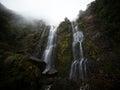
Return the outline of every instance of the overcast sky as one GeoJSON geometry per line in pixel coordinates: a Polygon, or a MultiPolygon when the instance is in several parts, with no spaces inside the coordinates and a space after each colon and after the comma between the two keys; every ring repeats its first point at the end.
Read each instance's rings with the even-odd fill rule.
{"type": "Polygon", "coordinates": [[[87,6],[87,4],[95,0],[0,0],[0,2],[8,8],[19,13],[20,14],[21,14],[27,17],[32,17],[36,18],[41,19],[41,18],[48,22],[50,24],[54,24],[52,25],[60,23],[60,21],[64,20],[65,17],[67,17],[71,20],[75,19],[77,16],[80,10],[85,10],[87,6]]]}

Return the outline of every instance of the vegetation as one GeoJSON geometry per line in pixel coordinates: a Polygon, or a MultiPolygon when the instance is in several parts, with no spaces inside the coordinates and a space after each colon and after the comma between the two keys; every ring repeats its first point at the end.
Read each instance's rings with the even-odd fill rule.
{"type": "MultiPolygon", "coordinates": [[[[56,69],[58,70],[58,74],[53,75],[49,76],[45,75],[43,77],[42,72],[46,64],[32,61],[30,57],[36,46],[45,27],[47,27],[42,45],[39,51],[39,58],[41,57],[46,45],[49,31],[49,27],[42,21],[34,20],[36,21],[27,21],[22,17],[7,9],[1,4],[0,5],[0,60],[0,90],[6,89],[31,90],[44,90],[47,84],[52,84],[51,90],[77,90],[80,82],[76,82],[72,82],[68,80],[70,69],[73,57],[72,56],[72,31],[71,22],[67,18],[62,22],[59,25],[57,29],[57,40],[56,45],[57,43],[56,62],[56,69]],[[74,83],[74,87],[73,84],[74,83]]],[[[76,21],[79,27],[83,31],[85,38],[83,45],[85,56],[88,60],[90,65],[89,66],[90,73],[91,77],[89,81],[90,86],[91,90],[113,90],[119,88],[120,64],[119,58],[120,56],[120,19],[119,8],[120,10],[119,0],[96,0],[88,5],[87,11],[80,11],[78,19],[76,21]]]]}
{"type": "Polygon", "coordinates": [[[119,28],[120,24],[120,14],[118,13],[120,8],[119,3],[120,1],[119,0],[113,1],[115,0],[96,0],[96,1],[93,5],[94,8],[92,8],[92,13],[96,15],[99,25],[100,31],[105,35],[108,37],[109,37],[110,42],[114,45],[112,46],[115,47],[113,50],[115,49],[115,52],[119,54],[120,54],[120,49],[119,51],[116,47],[120,48],[120,42],[119,44],[120,40],[119,38],[120,34],[120,29],[119,31],[120,27],[119,28]]]}
{"type": "Polygon", "coordinates": [[[0,89],[3,90],[8,89],[12,89],[17,90],[15,89],[21,90],[25,90],[29,89],[31,90],[40,89],[42,86],[41,73],[44,67],[45,67],[44,63],[36,63],[32,61],[29,59],[31,54],[36,46],[39,40],[39,38],[44,28],[47,27],[46,34],[44,38],[42,49],[40,49],[40,52],[42,52],[46,45],[44,44],[46,43],[49,30],[49,27],[45,25],[46,24],[41,21],[35,21],[34,24],[32,22],[24,21],[24,20],[21,16],[17,15],[13,12],[7,9],[1,4],[0,5],[0,27],[0,89]]]}
{"type": "Polygon", "coordinates": [[[70,21],[66,18],[65,17],[65,21],[61,22],[58,28],[57,33],[57,37],[58,35],[57,40],[57,66],[56,64],[57,68],[58,72],[59,70],[59,75],[63,77],[65,77],[69,75],[68,72],[69,74],[70,67],[72,60],[72,29],[70,21]]]}
{"type": "Polygon", "coordinates": [[[120,18],[118,12],[120,8],[120,7],[118,4],[120,1],[118,0],[115,1],[111,0],[97,0],[88,5],[88,9],[80,14],[79,13],[79,17],[77,20],[79,27],[84,28],[81,30],[83,30],[85,37],[84,47],[85,51],[85,55],[89,58],[96,63],[96,70],[94,69],[91,70],[97,72],[94,72],[90,82],[92,90],[109,90],[118,88],[119,86],[118,82],[119,82],[120,69],[119,65],[120,45],[120,29],[119,25],[120,23],[120,18]]]}

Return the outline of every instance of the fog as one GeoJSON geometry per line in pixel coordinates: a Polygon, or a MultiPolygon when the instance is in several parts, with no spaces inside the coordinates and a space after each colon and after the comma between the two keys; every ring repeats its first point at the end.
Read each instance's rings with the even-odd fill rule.
{"type": "Polygon", "coordinates": [[[62,20],[64,20],[65,17],[69,18],[71,20],[75,19],[77,16],[80,10],[85,10],[87,6],[90,2],[95,1],[93,0],[0,0],[0,2],[8,8],[24,16],[24,17],[31,18],[40,19],[44,19],[48,24],[55,25],[59,24],[62,20]]]}

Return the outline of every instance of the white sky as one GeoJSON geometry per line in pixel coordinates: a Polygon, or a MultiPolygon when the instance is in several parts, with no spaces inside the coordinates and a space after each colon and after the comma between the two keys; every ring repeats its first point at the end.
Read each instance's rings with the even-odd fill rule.
{"type": "Polygon", "coordinates": [[[59,21],[63,21],[65,17],[67,17],[71,20],[75,19],[77,16],[80,10],[85,10],[87,5],[88,4],[93,1],[95,0],[0,0],[0,2],[8,8],[19,13],[20,14],[21,14],[27,17],[33,17],[39,19],[43,19],[48,22],[48,23],[52,25],[53,23],[53,25],[58,24],[61,22],[59,21]]]}

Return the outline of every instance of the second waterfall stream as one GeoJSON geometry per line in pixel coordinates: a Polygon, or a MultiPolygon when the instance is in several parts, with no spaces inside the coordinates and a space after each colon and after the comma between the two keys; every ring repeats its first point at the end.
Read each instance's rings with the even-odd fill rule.
{"type": "Polygon", "coordinates": [[[51,26],[48,38],[47,45],[45,49],[43,54],[42,59],[46,64],[46,68],[45,69],[43,72],[43,74],[47,74],[45,73],[49,74],[53,74],[57,72],[57,69],[56,71],[54,63],[55,55],[56,51],[55,53],[56,49],[56,27],[52,26],[51,26]]]}
{"type": "Polygon", "coordinates": [[[73,56],[73,61],[71,65],[71,68],[69,78],[71,80],[76,81],[80,79],[83,80],[83,81],[88,79],[88,71],[87,66],[88,60],[84,57],[83,48],[83,44],[84,36],[82,32],[82,30],[81,32],[78,28],[78,26],[75,26],[72,22],[72,26],[73,40],[72,46],[73,56]]]}

